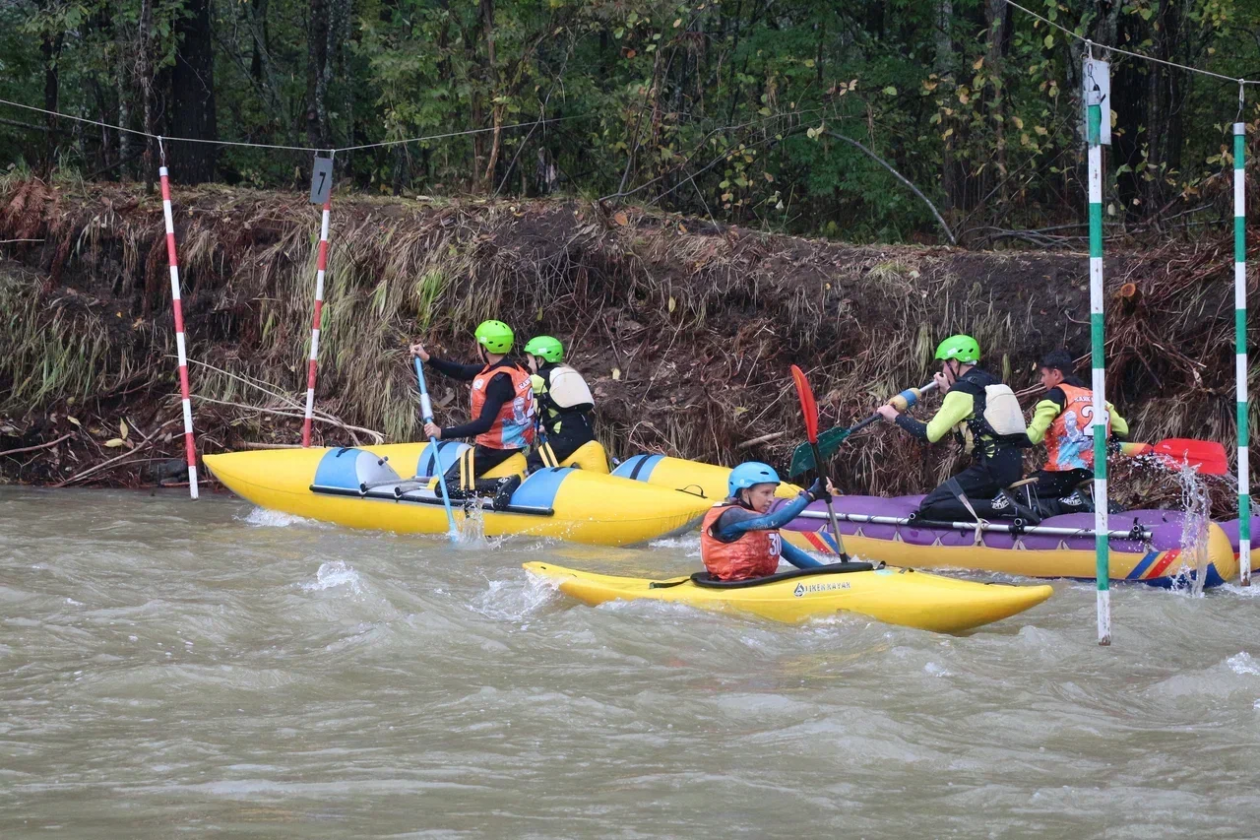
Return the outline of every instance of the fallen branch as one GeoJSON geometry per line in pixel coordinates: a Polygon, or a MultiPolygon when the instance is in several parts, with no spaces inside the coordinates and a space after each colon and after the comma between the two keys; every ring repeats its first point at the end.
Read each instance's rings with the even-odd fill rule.
{"type": "Polygon", "coordinates": [[[788,431],[782,430],[763,435],[741,443],[736,446],[736,450],[742,450],[780,438],[786,435],[788,431]]]}
{"type": "Polygon", "coordinates": [[[886,169],[904,184],[927,205],[953,245],[957,244],[956,238],[935,206],[916,186],[889,164],[861,143],[849,137],[830,131],[823,132],[833,138],[849,143],[862,151],[886,169]]]}
{"type": "Polygon", "coordinates": [[[68,433],[53,441],[37,445],[0,451],[0,456],[7,456],[27,452],[45,449],[56,445],[72,437],[74,437],[75,433],[68,433]]]}
{"type": "MultiPolygon", "coordinates": [[[[303,419],[305,414],[295,411],[285,411],[275,408],[225,401],[200,395],[193,395],[195,399],[218,405],[235,408],[246,409],[261,413],[294,418],[303,419]]],[[[315,412],[313,419],[325,423],[338,427],[350,432],[359,432],[374,438],[375,444],[384,444],[385,436],[378,431],[345,423],[337,418],[315,412]]]]}
{"type": "Polygon", "coordinates": [[[157,435],[165,428],[180,420],[182,418],[172,418],[159,426],[132,449],[122,454],[64,480],[57,484],[53,485],[53,489],[58,489],[83,479],[90,475],[118,462],[134,456],[152,444],[157,435]]]}

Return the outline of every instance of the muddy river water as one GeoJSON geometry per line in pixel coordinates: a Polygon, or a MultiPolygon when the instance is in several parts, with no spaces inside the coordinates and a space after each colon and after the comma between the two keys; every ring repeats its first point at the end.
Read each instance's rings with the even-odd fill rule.
{"type": "Polygon", "coordinates": [[[527,578],[519,564],[540,558],[596,570],[657,575],[694,569],[700,561],[694,536],[636,551],[577,548],[527,540],[453,548],[441,539],[354,532],[265,513],[233,497],[209,494],[194,504],[177,494],[0,489],[0,837],[155,838],[214,836],[271,838],[652,837],[1260,837],[1260,586],[1192,594],[1123,587],[1113,590],[1115,645],[1094,645],[1094,595],[1090,586],[1058,581],[1054,598],[1036,609],[961,638],[842,618],[793,627],[652,603],[586,608],[527,578]]]}

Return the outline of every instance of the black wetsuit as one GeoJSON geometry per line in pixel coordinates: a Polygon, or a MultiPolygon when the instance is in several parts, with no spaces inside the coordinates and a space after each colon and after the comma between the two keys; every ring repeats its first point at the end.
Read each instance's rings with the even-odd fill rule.
{"type": "MultiPolygon", "coordinates": [[[[971,398],[971,410],[965,421],[972,434],[974,445],[971,464],[947,482],[936,488],[923,499],[916,516],[923,519],[938,520],[971,519],[971,515],[958,499],[950,484],[955,481],[981,518],[1009,516],[1011,512],[993,508],[992,501],[999,491],[1020,480],[1023,472],[1021,446],[1028,446],[1025,436],[998,437],[984,419],[987,386],[1001,384],[1000,378],[980,368],[973,367],[952,385],[946,399],[958,394],[971,398]]],[[[921,440],[929,440],[929,425],[902,414],[897,417],[897,425],[921,440]]]]}
{"type": "MultiPolygon", "coordinates": [[[[551,374],[557,368],[557,364],[545,363],[534,376],[542,378],[543,386],[540,390],[535,383],[534,390],[541,430],[546,442],[551,448],[557,462],[561,462],[573,455],[581,446],[595,439],[593,416],[594,403],[585,403],[563,408],[556,404],[550,394],[551,374]]],[[[528,468],[532,472],[545,466],[539,447],[535,446],[528,458],[528,468]]]]}

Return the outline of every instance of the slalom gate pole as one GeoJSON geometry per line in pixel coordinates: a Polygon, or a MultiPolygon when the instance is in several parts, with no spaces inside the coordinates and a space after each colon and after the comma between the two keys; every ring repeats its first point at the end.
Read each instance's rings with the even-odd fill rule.
{"type": "Polygon", "coordinates": [[[329,244],[328,243],[330,219],[330,197],[323,201],[320,238],[318,249],[315,298],[311,341],[309,358],[307,391],[302,439],[302,447],[310,447],[311,439],[317,368],[317,361],[329,244]]]}
{"type": "Polygon", "coordinates": [[[184,428],[184,435],[190,497],[195,500],[199,495],[195,446],[186,353],[186,344],[175,236],[168,174],[162,140],[158,137],[161,163],[159,171],[171,287],[172,301],[176,338],[179,377],[184,428]]]}
{"type": "Polygon", "coordinates": [[[1249,485],[1249,435],[1247,365],[1248,358],[1246,328],[1247,314],[1246,290],[1247,282],[1245,184],[1245,123],[1237,121],[1233,126],[1234,146],[1235,341],[1236,347],[1236,397],[1238,449],[1237,453],[1239,524],[1239,555],[1240,585],[1250,586],[1251,562],[1251,519],[1249,485]]]}
{"type": "Polygon", "coordinates": [[[1099,102],[1090,101],[1087,114],[1090,265],[1092,391],[1093,425],[1095,533],[1096,553],[1097,628],[1099,645],[1109,645],[1111,641],[1111,618],[1110,614],[1107,480],[1105,370],[1105,315],[1102,222],[1102,162],[1101,131],[1102,109],[1099,102]]]}

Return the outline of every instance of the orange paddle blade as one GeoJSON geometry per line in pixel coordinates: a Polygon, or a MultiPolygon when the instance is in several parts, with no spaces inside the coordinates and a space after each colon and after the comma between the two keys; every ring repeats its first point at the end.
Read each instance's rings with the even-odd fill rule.
{"type": "Polygon", "coordinates": [[[791,365],[791,371],[803,413],[809,443],[817,443],[818,437],[818,411],[815,397],[803,371],[797,365],[791,365]]]}
{"type": "Polygon", "coordinates": [[[1155,444],[1153,448],[1156,453],[1170,460],[1173,466],[1179,466],[1184,463],[1197,467],[1201,474],[1223,475],[1229,472],[1228,458],[1223,445],[1218,442],[1193,439],[1174,438],[1163,440],[1155,444]]]}

